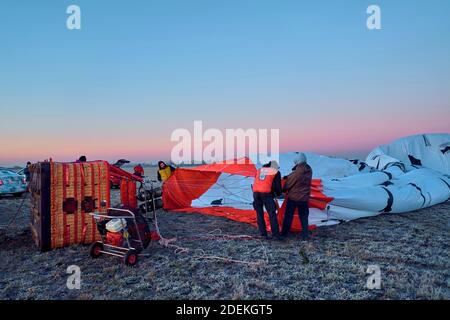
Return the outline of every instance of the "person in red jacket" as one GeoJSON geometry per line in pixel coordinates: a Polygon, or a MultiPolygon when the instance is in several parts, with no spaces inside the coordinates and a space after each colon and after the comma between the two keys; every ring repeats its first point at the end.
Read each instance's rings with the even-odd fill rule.
{"type": "Polygon", "coordinates": [[[281,176],[278,170],[279,168],[277,161],[271,161],[270,163],[257,170],[254,183],[252,187],[254,200],[253,205],[257,215],[257,219],[258,229],[262,237],[269,239],[267,232],[264,216],[264,207],[269,215],[272,234],[272,236],[278,240],[282,240],[279,232],[279,228],[277,216],[277,210],[274,198],[281,195],[281,176]]]}
{"type": "Polygon", "coordinates": [[[134,172],[133,174],[137,176],[142,177],[144,176],[144,170],[141,164],[139,164],[134,167],[134,172]]]}

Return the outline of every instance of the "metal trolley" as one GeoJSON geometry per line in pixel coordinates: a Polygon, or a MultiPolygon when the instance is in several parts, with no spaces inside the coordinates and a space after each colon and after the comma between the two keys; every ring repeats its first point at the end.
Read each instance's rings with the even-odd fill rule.
{"type": "Polygon", "coordinates": [[[101,236],[102,240],[93,243],[90,248],[90,256],[93,258],[97,258],[104,254],[120,257],[125,265],[130,266],[134,266],[138,261],[138,256],[145,256],[142,252],[150,244],[150,237],[143,233],[140,227],[144,222],[148,229],[147,220],[143,217],[140,219],[132,210],[113,208],[108,208],[106,214],[97,212],[91,213],[89,214],[94,217],[101,236]],[[120,232],[122,236],[121,245],[115,245],[107,241],[107,236],[106,223],[113,219],[124,219],[126,222],[126,226],[122,222],[122,229],[120,232]],[[137,219],[143,220],[138,223],[137,219]]]}

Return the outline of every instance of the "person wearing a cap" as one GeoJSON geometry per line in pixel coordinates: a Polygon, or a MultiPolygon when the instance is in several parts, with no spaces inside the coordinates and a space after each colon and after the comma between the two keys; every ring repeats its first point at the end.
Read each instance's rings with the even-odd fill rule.
{"type": "Polygon", "coordinates": [[[142,165],[140,164],[137,165],[133,168],[134,172],[133,174],[136,176],[141,177],[145,176],[144,175],[144,169],[142,165]]]}
{"type": "Polygon", "coordinates": [[[262,237],[269,239],[267,232],[264,216],[264,208],[265,208],[269,216],[272,234],[273,237],[279,240],[282,239],[279,232],[279,226],[277,216],[277,209],[274,198],[280,196],[282,192],[281,183],[281,176],[279,170],[279,166],[276,161],[272,161],[259,169],[258,169],[256,174],[254,183],[252,187],[254,200],[253,202],[253,206],[256,212],[257,218],[258,229],[262,237]]]}
{"type": "Polygon", "coordinates": [[[291,173],[285,178],[286,180],[283,188],[283,192],[286,192],[287,202],[281,234],[283,236],[287,235],[291,227],[294,213],[296,208],[298,212],[302,228],[302,240],[308,241],[308,224],[309,210],[308,203],[310,196],[311,189],[312,171],[311,167],[307,164],[307,160],[304,153],[299,153],[294,160],[294,166],[291,173]]]}

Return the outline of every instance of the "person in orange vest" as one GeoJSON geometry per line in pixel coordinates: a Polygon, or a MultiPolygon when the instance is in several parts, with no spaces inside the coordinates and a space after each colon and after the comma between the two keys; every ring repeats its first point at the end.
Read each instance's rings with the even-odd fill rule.
{"type": "Polygon", "coordinates": [[[263,238],[270,239],[267,233],[266,225],[264,217],[264,208],[265,208],[269,216],[272,233],[273,237],[278,240],[283,240],[280,235],[277,214],[277,208],[275,203],[276,199],[275,198],[281,195],[282,191],[281,180],[281,176],[279,170],[279,164],[275,161],[271,161],[270,163],[257,170],[254,183],[252,187],[254,200],[253,205],[257,215],[258,230],[263,238]]]}
{"type": "Polygon", "coordinates": [[[158,181],[163,182],[165,182],[172,174],[176,169],[172,166],[168,165],[163,161],[159,161],[158,163],[158,167],[159,169],[157,175],[158,181]]]}

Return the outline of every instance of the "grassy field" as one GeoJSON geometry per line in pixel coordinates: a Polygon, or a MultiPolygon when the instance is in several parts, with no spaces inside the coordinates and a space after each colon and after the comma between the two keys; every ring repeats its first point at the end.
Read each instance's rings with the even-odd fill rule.
{"type": "MultiPolygon", "coordinates": [[[[160,212],[158,216],[161,230],[165,238],[178,238],[173,244],[190,250],[186,253],[162,246],[156,242],[151,243],[146,252],[150,255],[140,261],[137,267],[131,268],[123,265],[115,257],[104,257],[94,260],[89,257],[88,246],[74,246],[43,253],[38,252],[32,241],[28,226],[29,216],[29,206],[26,200],[13,226],[7,229],[0,230],[0,299],[7,299],[450,299],[450,202],[427,209],[400,215],[383,215],[318,229],[309,243],[301,243],[294,235],[284,242],[264,241],[255,238],[243,239],[227,239],[220,235],[245,235],[256,236],[256,231],[252,226],[220,218],[196,214],[160,212]],[[66,270],[69,265],[78,265],[81,269],[81,290],[69,290],[66,286],[67,276],[66,270]],[[381,269],[381,290],[371,290],[366,287],[368,265],[378,264],[381,269]],[[241,263],[205,258],[211,255],[248,262],[241,263]]],[[[22,199],[4,198],[0,200],[0,224],[4,225],[18,210],[22,199]]],[[[118,199],[119,192],[113,189],[112,198],[118,199]]]]}

